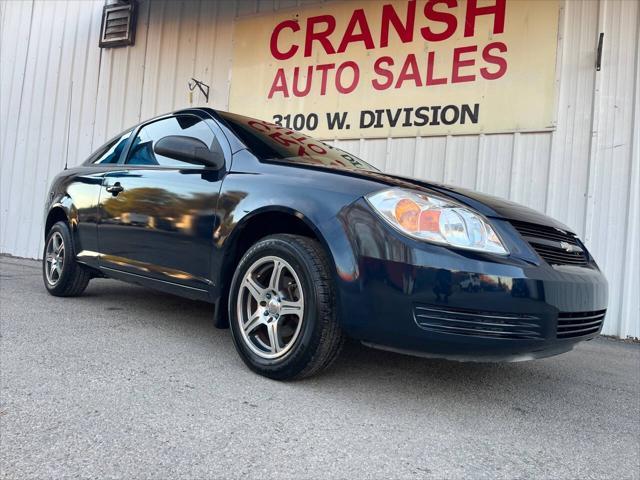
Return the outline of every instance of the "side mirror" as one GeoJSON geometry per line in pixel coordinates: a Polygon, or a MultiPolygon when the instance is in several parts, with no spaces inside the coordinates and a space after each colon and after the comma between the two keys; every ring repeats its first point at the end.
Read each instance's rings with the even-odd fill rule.
{"type": "Polygon", "coordinates": [[[171,135],[162,138],[155,143],[154,150],[156,154],[191,164],[202,165],[215,168],[220,170],[224,165],[224,156],[221,150],[215,151],[210,150],[205,143],[198,139],[186,136],[171,135]]]}

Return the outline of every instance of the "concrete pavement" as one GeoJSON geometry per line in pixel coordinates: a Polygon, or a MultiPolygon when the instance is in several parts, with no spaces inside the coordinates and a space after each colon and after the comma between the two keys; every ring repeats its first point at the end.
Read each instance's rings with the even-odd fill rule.
{"type": "Polygon", "coordinates": [[[42,285],[39,262],[0,257],[0,477],[9,479],[78,477],[111,478],[523,478],[640,478],[640,345],[602,339],[584,343],[565,356],[517,364],[465,364],[408,357],[349,344],[330,372],[301,382],[280,383],[251,374],[235,353],[229,332],[212,327],[210,306],[108,280],[93,280],[82,298],[62,299],[49,296],[42,285]]]}

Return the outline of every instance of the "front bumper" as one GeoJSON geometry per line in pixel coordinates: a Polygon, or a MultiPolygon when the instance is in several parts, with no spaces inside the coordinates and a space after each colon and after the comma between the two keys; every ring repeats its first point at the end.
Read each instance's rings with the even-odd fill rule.
{"type": "MultiPolygon", "coordinates": [[[[596,337],[601,330],[607,304],[607,281],[592,260],[585,266],[551,266],[542,260],[531,262],[536,255],[526,248],[527,243],[509,245],[512,254],[508,257],[458,250],[408,239],[368,215],[366,206],[357,204],[349,214],[348,234],[357,259],[357,274],[351,279],[340,279],[340,307],[343,326],[348,334],[371,346],[408,353],[475,361],[524,360],[558,354],[570,350],[578,342],[596,337]]],[[[508,238],[513,232],[506,221],[494,220],[494,225],[508,238]]]]}

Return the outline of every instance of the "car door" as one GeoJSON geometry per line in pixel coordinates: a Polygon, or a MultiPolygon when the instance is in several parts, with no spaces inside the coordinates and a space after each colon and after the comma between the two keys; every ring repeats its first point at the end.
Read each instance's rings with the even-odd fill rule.
{"type": "MultiPolygon", "coordinates": [[[[98,252],[97,235],[98,208],[102,182],[104,174],[115,167],[127,145],[132,131],[130,129],[111,139],[94,152],[80,167],[76,169],[71,181],[65,182],[66,191],[59,192],[70,200],[69,211],[69,219],[75,227],[73,231],[77,259],[83,263],[94,267],[98,266],[97,250],[98,252]]],[[[59,202],[64,203],[64,198],[60,198],[59,202]]]]}
{"type": "Polygon", "coordinates": [[[101,268],[123,275],[136,276],[181,289],[180,293],[199,298],[206,298],[211,286],[210,265],[214,231],[218,222],[216,210],[222,179],[226,170],[188,163],[154,153],[154,145],[162,138],[174,135],[192,137],[204,142],[211,150],[217,150],[230,159],[228,142],[213,120],[190,114],[177,114],[152,121],[139,127],[119,168],[105,174],[100,195],[98,233],[101,268]]]}

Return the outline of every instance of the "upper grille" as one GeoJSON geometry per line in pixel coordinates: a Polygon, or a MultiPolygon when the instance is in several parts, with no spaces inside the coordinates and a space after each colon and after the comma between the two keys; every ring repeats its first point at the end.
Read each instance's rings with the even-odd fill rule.
{"type": "Polygon", "coordinates": [[[574,234],[556,228],[523,222],[511,221],[511,223],[514,227],[531,245],[538,254],[548,263],[552,265],[587,265],[588,262],[586,253],[574,234]]]}
{"type": "Polygon", "coordinates": [[[510,314],[469,310],[450,307],[444,308],[431,305],[415,305],[414,310],[414,318],[418,326],[425,330],[440,333],[500,339],[523,340],[542,339],[543,335],[541,328],[541,318],[532,315],[510,314]]]}
{"type": "Polygon", "coordinates": [[[606,310],[589,312],[560,312],[558,317],[557,338],[561,339],[568,338],[572,338],[596,334],[599,332],[605,317],[606,310]]]}

